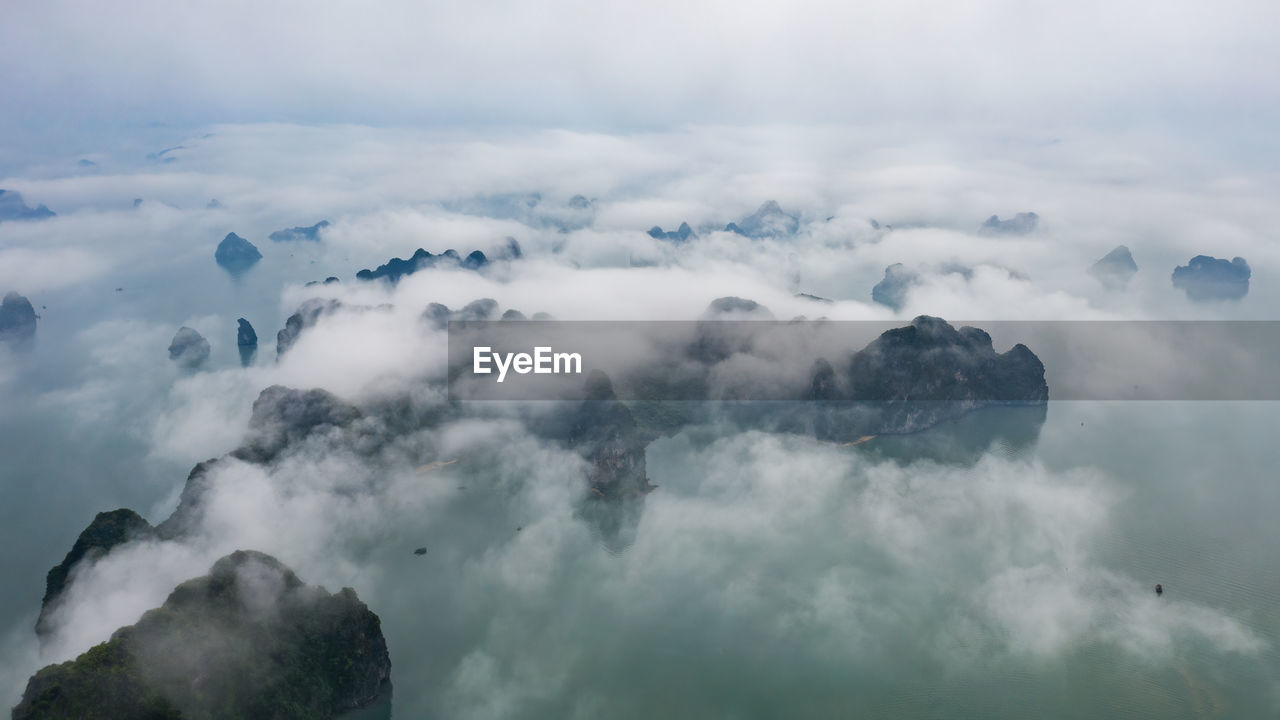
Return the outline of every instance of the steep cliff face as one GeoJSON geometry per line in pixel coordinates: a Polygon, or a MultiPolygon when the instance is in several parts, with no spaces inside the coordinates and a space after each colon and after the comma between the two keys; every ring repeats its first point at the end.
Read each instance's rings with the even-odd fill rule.
{"type": "Polygon", "coordinates": [[[586,380],[585,397],[570,413],[565,434],[566,443],[580,452],[590,465],[587,479],[591,492],[604,498],[639,497],[653,488],[646,475],[645,451],[648,441],[641,433],[629,408],[617,399],[610,381],[603,373],[594,373],[586,380]]]}
{"type": "Polygon", "coordinates": [[[119,509],[99,513],[80,535],[61,563],[51,568],[47,575],[46,589],[36,627],[37,634],[44,636],[50,631],[51,616],[61,598],[71,574],[81,562],[93,562],[119,545],[135,540],[153,538],[156,532],[147,521],[131,509],[119,509]]]}
{"type": "Polygon", "coordinates": [[[909,289],[920,281],[919,274],[901,263],[896,263],[886,267],[883,279],[872,288],[872,298],[874,302],[899,311],[905,304],[909,289]]]}
{"type": "Polygon", "coordinates": [[[339,300],[329,299],[311,298],[300,305],[296,312],[286,319],[285,327],[277,332],[277,358],[281,357],[286,352],[296,343],[303,331],[315,325],[321,317],[332,314],[342,308],[342,304],[339,300]]]}
{"type": "MultiPolygon", "coordinates": [[[[987,332],[970,326],[957,328],[937,317],[919,316],[906,326],[887,330],[861,350],[844,356],[788,359],[810,363],[808,381],[794,389],[782,386],[766,399],[770,380],[785,363],[774,363],[770,357],[792,337],[775,325],[748,323],[701,323],[685,357],[693,363],[673,364],[647,373],[638,384],[630,377],[621,378],[633,392],[642,387],[639,416],[646,431],[668,434],[678,431],[682,420],[671,413],[655,412],[654,398],[698,400],[708,398],[717,370],[729,363],[752,369],[722,388],[715,401],[694,403],[686,422],[696,423],[720,415],[743,428],[814,435],[825,440],[850,440],[864,435],[917,432],[975,409],[996,405],[1043,405],[1049,400],[1044,365],[1030,349],[1020,343],[1004,353],[997,353],[987,332]]],[[[821,332],[840,333],[840,324],[833,324],[821,332]]]]}
{"type": "Polygon", "coordinates": [[[920,431],[978,408],[996,405],[1043,405],[1049,400],[1044,365],[1030,349],[1019,343],[1004,353],[995,353],[989,333],[974,327],[955,328],[940,318],[919,316],[907,327],[891,329],[849,359],[842,376],[814,378],[814,386],[821,385],[835,405],[827,407],[829,423],[827,431],[832,439],[845,439],[852,434],[906,433],[920,431]]]}
{"type": "Polygon", "coordinates": [[[240,347],[256,347],[258,343],[258,338],[255,330],[249,321],[244,318],[237,319],[237,345],[240,347]]]}
{"type": "Polygon", "coordinates": [[[1137,273],[1139,269],[1128,247],[1121,244],[1101,258],[1090,267],[1088,272],[1106,287],[1115,290],[1124,289],[1133,275],[1137,273]]]}
{"type": "Polygon", "coordinates": [[[0,189],[0,221],[9,220],[41,220],[55,216],[54,212],[41,203],[35,207],[28,206],[19,192],[8,190],[0,189]]]}
{"type": "Polygon", "coordinates": [[[528,422],[532,431],[579,453],[588,462],[587,481],[589,494],[594,498],[613,499],[641,497],[652,489],[645,469],[645,450],[650,438],[639,426],[630,408],[618,399],[610,380],[603,372],[595,371],[587,376],[581,398],[560,403],[555,411],[528,422]]]}
{"type": "Polygon", "coordinates": [[[11,342],[18,344],[30,342],[35,336],[37,325],[37,316],[33,306],[27,298],[15,292],[8,292],[0,302],[0,342],[11,342]]]}
{"type": "MultiPolygon", "coordinates": [[[[458,310],[451,310],[448,306],[434,302],[429,304],[420,316],[421,320],[434,330],[446,330],[450,321],[485,321],[493,319],[498,307],[497,301],[490,298],[482,298],[471,302],[458,310]]],[[[524,319],[523,314],[516,310],[510,309],[500,318],[504,320],[517,319],[524,319]]]]}
{"type": "Polygon", "coordinates": [[[482,251],[476,250],[463,257],[455,250],[449,249],[437,255],[419,247],[408,259],[394,258],[372,270],[366,269],[360,270],[356,276],[360,281],[385,280],[393,283],[397,282],[403,277],[423,269],[437,267],[453,267],[468,270],[479,270],[489,265],[489,259],[482,251]]]}
{"type": "Polygon", "coordinates": [[[678,229],[674,231],[664,231],[662,227],[658,226],[654,226],[648,231],[648,235],[655,239],[671,241],[676,244],[682,244],[697,236],[687,222],[682,222],[678,229]]]}
{"type": "Polygon", "coordinates": [[[269,239],[274,242],[284,242],[309,241],[318,242],[320,239],[319,235],[321,230],[328,227],[331,224],[326,220],[322,220],[311,226],[307,227],[300,226],[281,230],[273,232],[269,235],[269,239]]]}
{"type": "Polygon", "coordinates": [[[217,264],[230,272],[237,274],[246,271],[263,258],[257,247],[247,240],[233,232],[225,236],[215,250],[215,260],[217,264]]]}
{"type": "Polygon", "coordinates": [[[211,350],[210,343],[197,331],[192,328],[183,326],[177,331],[168,349],[170,359],[184,367],[191,368],[199,366],[209,357],[211,350]]]}
{"type": "Polygon", "coordinates": [[[131,509],[121,509],[100,513],[80,535],[62,562],[49,570],[46,591],[36,629],[43,638],[52,630],[51,620],[65,589],[78,566],[95,562],[119,546],[135,540],[180,540],[199,529],[203,521],[213,473],[224,463],[236,460],[264,464],[272,462],[289,446],[304,442],[313,434],[339,434],[338,441],[356,444],[368,440],[376,445],[376,432],[364,427],[351,427],[364,417],[359,410],[322,389],[298,390],[272,385],[264,390],[254,404],[248,433],[243,444],[227,456],[206,460],[194,466],[183,487],[177,507],[169,517],[154,527],[131,509]]]}
{"type": "Polygon", "coordinates": [[[968,327],[955,328],[940,318],[920,315],[909,326],[888,330],[865,348],[852,356],[847,366],[848,390],[843,399],[874,402],[903,402],[911,400],[970,403],[981,405],[993,403],[1036,404],[1047,402],[1048,393],[1043,364],[1025,345],[1019,344],[1004,354],[995,353],[990,335],[978,328],[968,327]]]}
{"type": "Polygon", "coordinates": [[[776,201],[770,200],[764,203],[752,214],[735,223],[731,222],[725,227],[725,231],[737,233],[750,238],[779,237],[794,235],[799,229],[799,217],[784,211],[776,201]]]}
{"type": "Polygon", "coordinates": [[[109,640],[69,662],[44,668],[31,678],[22,699],[12,712],[15,720],[182,718],[187,720],[251,718],[328,718],[372,703],[389,684],[390,662],[379,619],[348,587],[332,595],[322,588],[305,585],[289,568],[266,554],[239,550],[215,562],[209,574],[178,585],[161,607],[146,612],[137,624],[118,629],[109,640]]]}
{"type": "Polygon", "coordinates": [[[982,225],[979,231],[984,234],[1000,234],[1021,235],[1028,234],[1034,231],[1038,225],[1039,217],[1036,212],[1020,212],[1010,219],[1002,220],[996,215],[990,216],[982,225]]]}
{"type": "Polygon", "coordinates": [[[237,347],[241,360],[242,366],[247,367],[252,365],[257,353],[258,339],[256,332],[249,321],[244,318],[239,318],[237,332],[237,347]]]}
{"type": "Polygon", "coordinates": [[[245,461],[264,463],[269,462],[290,445],[300,442],[313,433],[321,433],[348,426],[362,417],[360,410],[322,389],[299,390],[278,385],[273,385],[263,390],[253,405],[249,426],[249,434],[244,444],[232,454],[245,461]]]}
{"type": "Polygon", "coordinates": [[[1189,299],[1198,302],[1218,300],[1239,300],[1248,294],[1251,275],[1251,269],[1245,258],[1237,257],[1229,260],[1203,255],[1199,255],[1192,258],[1187,265],[1176,267],[1171,277],[1173,286],[1184,291],[1189,299]]]}
{"type": "Polygon", "coordinates": [[[161,539],[168,540],[178,538],[196,529],[197,525],[203,518],[205,496],[209,486],[209,474],[221,459],[209,459],[196,464],[190,472],[181,492],[178,506],[170,516],[156,526],[156,533],[161,539]]]}

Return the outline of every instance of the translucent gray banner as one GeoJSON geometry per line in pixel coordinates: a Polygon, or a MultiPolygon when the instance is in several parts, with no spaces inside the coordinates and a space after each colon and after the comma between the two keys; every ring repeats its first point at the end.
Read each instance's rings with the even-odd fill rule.
{"type": "Polygon", "coordinates": [[[930,317],[908,322],[790,321],[590,322],[542,321],[470,321],[449,323],[449,395],[454,400],[564,400],[584,397],[589,375],[604,373],[618,399],[638,401],[753,401],[946,402],[972,405],[1037,404],[1053,400],[1280,400],[1280,321],[998,321],[949,323],[930,317]]]}

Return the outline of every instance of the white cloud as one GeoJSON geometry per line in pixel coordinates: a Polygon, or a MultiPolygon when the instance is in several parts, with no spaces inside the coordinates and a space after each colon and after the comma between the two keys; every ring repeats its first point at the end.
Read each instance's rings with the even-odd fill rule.
{"type": "Polygon", "coordinates": [[[41,118],[88,115],[99,125],[167,121],[458,122],[565,124],[639,128],[694,122],[752,123],[786,121],[868,122],[911,119],[928,124],[1000,125],[1015,122],[1114,125],[1159,122],[1180,113],[1191,128],[1234,114],[1242,126],[1275,115],[1275,96],[1265,91],[1276,56],[1268,31],[1277,22],[1274,4],[1245,0],[1218,4],[1212,13],[1191,2],[980,3],[898,2],[705,3],[622,6],[567,0],[511,6],[486,3],[338,5],[316,14],[306,3],[199,2],[178,9],[157,0],[137,0],[110,8],[75,0],[47,3],[24,0],[10,10],[3,37],[3,84],[14,105],[26,108],[29,129],[41,118]]]}
{"type": "Polygon", "coordinates": [[[30,248],[0,248],[0,288],[5,288],[33,295],[78,284],[101,275],[109,269],[110,263],[105,257],[86,249],[72,248],[41,250],[30,248]]]}
{"type": "MultiPolygon", "coordinates": [[[[1265,318],[1279,292],[1265,279],[1280,262],[1273,240],[1275,183],[1269,175],[1150,139],[1075,133],[1047,145],[1033,132],[1005,142],[986,137],[958,145],[829,127],[688,127],[671,132],[613,136],[562,131],[454,135],[370,127],[225,126],[191,143],[174,165],[84,179],[15,175],[11,184],[61,212],[56,221],[0,228],[4,256],[33,264],[10,273],[83,310],[82,327],[48,326],[84,362],[37,395],[70,419],[146,438],[156,463],[193,462],[232,449],[244,434],[252,401],[268,384],[325,388],[364,406],[409,391],[425,404],[441,401],[421,381],[441,369],[444,339],[417,319],[429,301],[458,308],[477,298],[565,319],[690,319],[723,294],[754,298],[782,318],[890,319],[892,311],[870,303],[870,291],[888,263],[972,265],[972,278],[926,270],[900,317],[922,312],[968,319],[1265,318]],[[1172,266],[1199,252],[1247,256],[1255,268],[1255,288],[1241,303],[1190,306],[1167,283],[1172,266]],[[494,251],[508,234],[519,239],[527,259],[482,274],[444,269],[419,272],[392,286],[354,282],[355,271],[422,248],[494,251]],[[719,230],[774,197],[807,223],[794,237],[752,240],[719,230]],[[314,296],[338,298],[346,308],[324,317],[277,364],[272,336],[294,307],[314,296]],[[542,192],[544,208],[522,222],[449,212],[457,201],[508,192],[542,192]],[[267,257],[244,280],[228,282],[211,258],[214,243],[232,229],[255,241],[267,257]],[[1141,269],[1128,293],[1109,293],[1084,272],[1092,261],[1120,242],[1131,246],[1141,269]],[[163,348],[183,323],[201,330],[222,354],[197,373],[174,369],[163,348]],[[128,274],[134,304],[111,304],[41,269],[64,260],[82,284],[110,269],[128,274]],[[985,237],[975,231],[985,216],[1039,211],[1044,227],[1027,237],[985,237]],[[243,313],[257,319],[261,358],[249,369],[231,364],[232,320],[243,313]],[[560,232],[551,224],[576,192],[594,199],[595,225],[560,232]],[[268,231],[332,219],[320,244],[272,245],[268,231]],[[671,230],[685,219],[699,230],[699,238],[679,248],[645,235],[653,223],[671,230]],[[330,274],[344,282],[310,289],[301,283],[330,274]],[[796,291],[832,298],[831,306],[796,298],[796,291]],[[148,198],[137,211],[122,207],[136,192],[148,198]]],[[[432,622],[415,592],[428,593],[457,628],[436,669],[443,704],[460,716],[508,716],[527,703],[606,682],[615,645],[599,642],[601,628],[617,622],[619,644],[661,631],[695,638],[731,656],[749,657],[743,627],[810,657],[869,667],[899,629],[912,649],[955,669],[987,649],[1009,662],[1058,656],[1082,641],[1106,643],[1144,657],[1165,657],[1188,642],[1207,642],[1218,653],[1261,653],[1264,641],[1224,611],[1183,600],[1154,605],[1147,586],[1098,558],[1093,547],[1123,493],[1115,480],[1086,467],[1064,472],[1033,462],[988,457],[973,468],[880,462],[805,440],[748,434],[681,451],[687,469],[650,497],[623,554],[574,513],[584,471],[579,457],[534,441],[512,420],[469,420],[404,436],[372,461],[321,438],[301,445],[270,469],[233,461],[216,472],[203,532],[183,546],[138,545],[84,570],[48,660],[67,658],[159,603],[177,581],[202,573],[219,554],[245,546],[276,554],[310,583],[357,586],[365,600],[407,624],[432,622]],[[385,557],[434,533],[428,566],[450,582],[411,576],[385,557]],[[917,635],[905,632],[926,615],[935,621],[917,635]]],[[[567,710],[600,717],[617,701],[601,689],[567,710]]],[[[24,370],[0,370],[12,387],[24,370]]]]}

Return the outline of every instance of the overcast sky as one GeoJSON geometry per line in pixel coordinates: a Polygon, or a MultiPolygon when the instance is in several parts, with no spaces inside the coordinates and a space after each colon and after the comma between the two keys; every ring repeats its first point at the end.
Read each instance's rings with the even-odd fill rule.
{"type": "Polygon", "coordinates": [[[1266,0],[1226,0],[1209,4],[1182,0],[972,1],[898,0],[763,2],[607,2],[572,0],[533,2],[304,2],[123,0],[5,0],[0,12],[0,131],[39,134],[57,130],[252,121],[339,122],[403,125],[531,125],[603,130],[662,129],[689,123],[883,123],[1116,127],[1173,125],[1196,132],[1259,129],[1275,123],[1280,106],[1272,70],[1280,64],[1280,47],[1274,40],[1280,5],[1266,0]]]}

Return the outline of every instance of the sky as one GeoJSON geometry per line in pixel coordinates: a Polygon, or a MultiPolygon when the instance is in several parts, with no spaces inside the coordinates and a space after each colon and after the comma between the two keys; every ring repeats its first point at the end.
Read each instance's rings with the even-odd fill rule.
{"type": "Polygon", "coordinates": [[[191,2],[133,0],[109,5],[87,1],[12,0],[0,12],[0,96],[7,108],[0,130],[66,138],[88,129],[200,125],[230,122],[354,123],[384,125],[564,127],[613,132],[701,124],[824,123],[867,125],[1132,128],[1173,127],[1195,134],[1214,128],[1259,134],[1276,120],[1280,103],[1270,70],[1280,63],[1280,51],[1271,40],[1280,12],[1271,2],[1230,0],[1210,6],[1185,0],[1109,2],[871,0],[867,2],[684,2],[608,3],[567,0],[533,3],[473,2],[191,2]]]}

